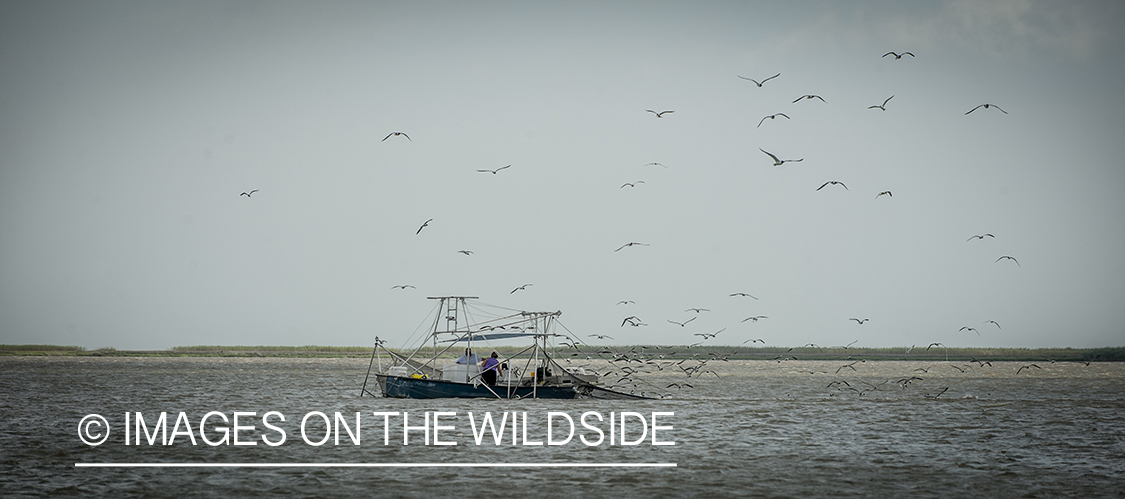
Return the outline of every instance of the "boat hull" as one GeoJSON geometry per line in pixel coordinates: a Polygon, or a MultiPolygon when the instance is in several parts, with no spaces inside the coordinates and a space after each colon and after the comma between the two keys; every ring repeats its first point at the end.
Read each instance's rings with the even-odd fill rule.
{"type": "Polygon", "coordinates": [[[379,385],[385,397],[423,399],[456,398],[522,398],[575,399],[578,393],[572,386],[513,386],[495,385],[490,387],[483,384],[460,383],[452,381],[385,375],[378,375],[379,385]]]}

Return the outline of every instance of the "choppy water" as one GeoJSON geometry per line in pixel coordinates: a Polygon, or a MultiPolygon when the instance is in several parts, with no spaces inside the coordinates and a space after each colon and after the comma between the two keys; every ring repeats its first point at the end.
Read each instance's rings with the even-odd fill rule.
{"type": "MultiPolygon", "coordinates": [[[[437,497],[494,493],[504,497],[569,497],[585,495],[632,497],[733,496],[985,497],[1120,496],[1125,488],[1125,364],[1036,363],[1042,368],[1017,372],[1025,363],[994,363],[991,367],[952,362],[866,362],[842,369],[843,362],[715,361],[707,366],[718,373],[691,379],[668,370],[639,376],[673,398],[641,401],[534,401],[456,400],[422,401],[358,397],[368,361],[355,359],[40,358],[0,358],[0,496],[80,495],[181,496],[356,496],[437,497]],[[583,412],[674,412],[659,422],[674,427],[659,436],[675,446],[585,446],[576,439],[562,446],[512,446],[508,434],[503,445],[474,445],[465,413],[528,412],[530,440],[543,440],[545,413],[562,410],[577,419],[583,412]],[[208,411],[284,413],[287,441],[279,447],[191,444],[183,434],[173,445],[124,445],[123,414],[141,412],[150,424],[163,411],[174,417],[184,411],[194,426],[208,411]],[[401,422],[385,447],[381,425],[364,427],[361,444],[310,446],[300,439],[299,418],[312,411],[368,414],[374,411],[410,412],[412,426],[425,411],[457,412],[442,437],[457,446],[423,446],[421,432],[414,432],[409,446],[402,445],[401,422]],[[74,463],[204,462],[223,463],[425,463],[484,462],[676,463],[675,468],[78,468],[74,463]],[[91,412],[107,417],[111,437],[101,446],[89,447],[78,439],[78,421],[91,412]],[[665,388],[669,383],[685,381],[694,388],[665,388]],[[919,376],[903,388],[896,380],[919,376]]],[[[243,432],[244,438],[277,437],[252,418],[257,431],[243,432]]]]}

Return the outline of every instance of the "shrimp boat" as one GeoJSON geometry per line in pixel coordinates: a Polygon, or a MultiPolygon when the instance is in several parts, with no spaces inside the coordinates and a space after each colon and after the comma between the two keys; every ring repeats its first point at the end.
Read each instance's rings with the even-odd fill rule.
{"type": "Polygon", "coordinates": [[[487,398],[510,399],[537,398],[551,399],[594,398],[646,398],[617,392],[598,385],[598,374],[580,367],[563,367],[554,360],[550,346],[557,340],[570,338],[566,335],[553,332],[561,312],[534,312],[505,310],[503,314],[489,313],[489,318],[474,322],[469,315],[483,309],[468,296],[428,297],[439,302],[435,309],[432,328],[411,353],[405,356],[384,347],[385,340],[376,339],[361,393],[376,396],[368,387],[370,379],[374,377],[380,393],[385,397],[423,399],[456,398],[487,398]],[[495,383],[489,383],[480,361],[492,351],[494,343],[522,340],[529,345],[513,354],[499,356],[495,383]]]}

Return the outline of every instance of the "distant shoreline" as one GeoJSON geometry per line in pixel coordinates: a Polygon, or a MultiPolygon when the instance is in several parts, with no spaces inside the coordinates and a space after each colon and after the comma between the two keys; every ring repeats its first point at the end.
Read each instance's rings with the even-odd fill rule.
{"type": "MultiPolygon", "coordinates": [[[[693,347],[654,345],[592,346],[588,345],[578,349],[560,347],[554,352],[558,358],[589,357],[612,358],[614,354],[643,355],[649,358],[679,359],[697,357],[737,360],[841,360],[854,359],[877,360],[906,360],[959,361],[982,360],[1101,362],[1125,362],[1125,347],[1077,348],[1054,348],[930,347],[852,348],[836,347],[759,347],[703,345],[693,347]]],[[[369,358],[372,354],[371,347],[298,346],[186,346],[163,350],[120,350],[112,348],[89,350],[82,347],[49,345],[0,345],[0,356],[143,357],[261,357],[284,358],[369,358]]],[[[477,347],[476,351],[495,350],[504,355],[514,354],[520,347],[477,347]]],[[[431,356],[430,349],[423,349],[419,354],[425,357],[431,356]]],[[[389,349],[401,354],[411,353],[396,349],[389,349]]],[[[453,358],[451,353],[442,356],[453,358]]]]}

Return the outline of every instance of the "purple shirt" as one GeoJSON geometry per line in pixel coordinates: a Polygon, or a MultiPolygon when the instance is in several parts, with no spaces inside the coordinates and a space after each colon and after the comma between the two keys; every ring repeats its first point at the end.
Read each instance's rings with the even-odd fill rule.
{"type": "Polygon", "coordinates": [[[493,357],[488,357],[484,362],[483,369],[486,371],[490,369],[498,370],[496,367],[499,363],[498,359],[493,357]]]}

